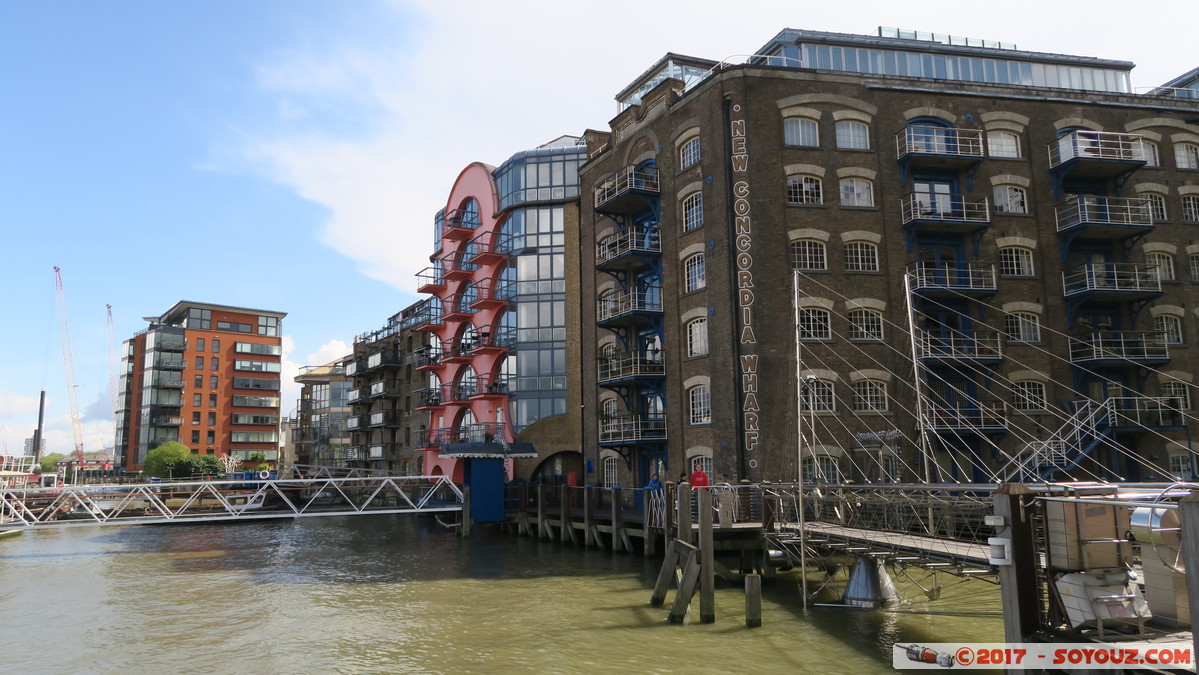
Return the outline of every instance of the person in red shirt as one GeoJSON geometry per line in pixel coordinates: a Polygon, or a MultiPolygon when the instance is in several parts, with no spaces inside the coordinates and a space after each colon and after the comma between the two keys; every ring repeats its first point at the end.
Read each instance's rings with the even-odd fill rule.
{"type": "Polygon", "coordinates": [[[710,486],[710,482],[706,472],[698,468],[690,475],[689,482],[693,488],[706,488],[710,486]]]}

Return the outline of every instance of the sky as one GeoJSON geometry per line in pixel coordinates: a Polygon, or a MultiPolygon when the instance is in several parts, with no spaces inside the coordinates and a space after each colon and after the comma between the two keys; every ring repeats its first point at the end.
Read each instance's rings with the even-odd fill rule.
{"type": "Polygon", "coordinates": [[[1199,9],[1174,5],[1172,20],[1132,21],[1124,2],[1066,0],[1047,13],[1043,2],[1019,0],[914,16],[906,4],[868,0],[836,5],[698,0],[641,2],[326,0],[54,0],[43,2],[0,1],[0,318],[0,454],[19,454],[36,425],[39,392],[47,389],[46,451],[70,453],[74,446],[53,267],[61,267],[84,451],[112,446],[108,305],[112,306],[112,335],[121,343],[181,299],[285,312],[283,416],[293,413],[299,389],[290,381],[302,366],[324,364],[350,351],[354,336],[383,327],[389,316],[418,299],[414,274],[430,264],[433,219],[460,171],[474,160],[498,166],[513,154],[561,136],[606,128],[617,111],[614,95],[668,51],[718,60],[752,54],[785,27],[865,34],[887,26],[1016,43],[1020,49],[1133,61],[1133,88],[1159,85],[1199,65],[1192,34],[1199,9]]]}

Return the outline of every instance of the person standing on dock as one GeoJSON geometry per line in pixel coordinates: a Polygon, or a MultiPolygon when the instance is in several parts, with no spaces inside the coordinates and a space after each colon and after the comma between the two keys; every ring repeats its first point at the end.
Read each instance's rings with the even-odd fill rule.
{"type": "Polygon", "coordinates": [[[690,479],[691,486],[694,488],[706,488],[710,486],[710,482],[707,474],[701,468],[696,468],[696,470],[691,474],[690,479]]]}
{"type": "Polygon", "coordinates": [[[651,477],[650,481],[646,484],[644,489],[648,491],[661,489],[663,486],[659,479],[658,473],[654,473],[651,477]]]}

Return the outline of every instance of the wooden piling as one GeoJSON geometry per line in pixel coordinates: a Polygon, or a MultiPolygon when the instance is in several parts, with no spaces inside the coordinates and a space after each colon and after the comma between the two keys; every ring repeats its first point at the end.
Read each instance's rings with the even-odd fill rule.
{"type": "Polygon", "coordinates": [[[680,483],[678,487],[677,496],[677,539],[690,543],[694,541],[694,536],[692,524],[692,491],[689,483],[680,483]]]}
{"type": "Polygon", "coordinates": [[[536,518],[536,524],[537,538],[542,539],[547,539],[551,538],[546,517],[546,486],[538,484],[537,489],[536,518]]]}
{"type": "Polygon", "coordinates": [[[650,601],[651,606],[658,607],[663,604],[679,562],[681,546],[675,544],[680,542],[674,542],[667,547],[664,558],[650,601]]]}
{"type": "Polygon", "coordinates": [[[745,610],[746,614],[745,623],[746,627],[753,628],[760,627],[762,623],[761,606],[761,576],[757,574],[750,574],[745,576],[744,580],[745,590],[745,610]]]}
{"type": "Polygon", "coordinates": [[[705,623],[715,623],[714,574],[713,513],[711,489],[700,489],[698,493],[699,552],[700,556],[700,622],[705,623]]]}
{"type": "Polygon", "coordinates": [[[570,497],[570,487],[565,484],[561,486],[560,509],[560,537],[561,541],[568,541],[574,544],[575,542],[573,527],[571,520],[570,497]]]}
{"type": "Polygon", "coordinates": [[[460,536],[468,538],[471,534],[471,489],[468,485],[462,488],[463,498],[461,516],[461,526],[459,529],[460,536]]]}
{"type": "Polygon", "coordinates": [[[683,563],[682,576],[674,603],[668,617],[669,622],[673,624],[683,623],[692,598],[695,592],[695,587],[700,575],[700,565],[698,550],[688,544],[689,550],[683,563]]]}

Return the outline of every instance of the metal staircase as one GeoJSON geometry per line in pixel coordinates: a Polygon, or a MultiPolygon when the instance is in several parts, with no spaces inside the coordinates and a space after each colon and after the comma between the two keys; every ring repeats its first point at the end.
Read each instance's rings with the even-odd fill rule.
{"type": "Polygon", "coordinates": [[[1101,403],[1089,400],[1076,403],[1076,411],[1047,440],[1028,442],[1020,453],[1011,459],[1002,473],[1002,482],[1019,481],[1049,481],[1055,473],[1073,468],[1093,451],[1095,447],[1108,440],[1114,433],[1117,399],[1110,398],[1101,403]]]}

